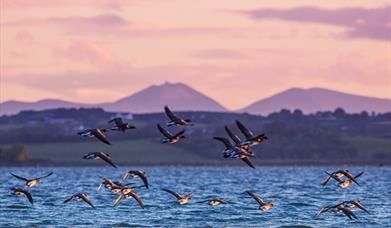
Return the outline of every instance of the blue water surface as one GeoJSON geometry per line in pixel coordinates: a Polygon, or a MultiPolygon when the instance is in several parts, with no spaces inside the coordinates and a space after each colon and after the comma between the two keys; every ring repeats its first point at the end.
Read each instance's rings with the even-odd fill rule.
{"type": "MultiPolygon", "coordinates": [[[[246,167],[122,167],[118,169],[106,167],[82,167],[56,168],[8,167],[0,169],[0,227],[68,227],[73,226],[96,227],[290,227],[304,226],[313,227],[391,227],[391,167],[346,167],[354,174],[364,170],[363,175],[358,179],[360,186],[354,184],[346,189],[339,189],[334,180],[326,187],[321,186],[325,171],[333,171],[342,167],[258,167],[254,170],[246,167]],[[117,196],[104,189],[97,191],[100,181],[98,174],[118,181],[126,171],[131,169],[140,169],[149,172],[150,189],[141,189],[137,191],[145,204],[145,209],[140,209],[134,200],[123,200],[117,207],[113,207],[113,203],[117,196]],[[319,209],[324,206],[344,201],[345,200],[361,200],[368,209],[369,214],[354,208],[358,220],[350,220],[345,216],[325,213],[319,218],[314,217],[319,209]],[[25,187],[23,182],[11,176],[9,172],[28,177],[37,177],[53,170],[53,175],[45,179],[38,185],[30,189],[34,199],[34,205],[30,205],[25,197],[16,197],[9,189],[13,187],[25,187]],[[194,198],[188,205],[177,206],[173,196],[160,189],[167,188],[183,193],[194,192],[194,198]],[[275,207],[266,212],[259,211],[257,202],[244,193],[247,189],[259,195],[266,201],[276,198],[275,207]],[[62,202],[72,194],[86,192],[97,208],[91,208],[85,203],[74,201],[66,205],[62,202]],[[199,201],[223,196],[228,203],[213,207],[199,201]]],[[[140,179],[130,179],[131,182],[141,183],[140,179]]]]}

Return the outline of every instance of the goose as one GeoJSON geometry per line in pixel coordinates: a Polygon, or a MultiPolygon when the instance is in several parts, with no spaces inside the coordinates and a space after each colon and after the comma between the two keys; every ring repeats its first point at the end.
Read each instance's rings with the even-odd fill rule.
{"type": "Polygon", "coordinates": [[[254,156],[253,154],[247,153],[243,151],[237,147],[233,146],[231,142],[226,138],[220,137],[214,137],[213,139],[217,140],[223,143],[225,146],[226,147],[223,152],[223,157],[226,158],[232,158],[236,159],[239,158],[249,166],[255,169],[255,167],[251,162],[249,158],[250,157],[254,156]]]}
{"type": "Polygon", "coordinates": [[[177,192],[175,192],[171,190],[164,188],[162,190],[167,192],[171,194],[176,197],[178,201],[177,200],[177,204],[182,205],[186,204],[192,200],[192,192],[190,192],[182,196],[183,195],[181,195],[177,192]]]}
{"type": "Polygon", "coordinates": [[[104,161],[110,165],[115,168],[117,168],[117,167],[112,160],[111,156],[109,154],[101,152],[91,152],[82,157],[84,158],[82,159],[93,159],[98,160],[100,159],[104,161]]]}
{"type": "Polygon", "coordinates": [[[140,177],[142,180],[146,188],[148,189],[149,187],[147,175],[147,173],[139,170],[131,170],[127,172],[126,172],[124,176],[123,175],[123,180],[127,179],[128,177],[133,178],[140,177]]]}
{"type": "Polygon", "coordinates": [[[267,203],[266,203],[257,195],[249,191],[247,191],[245,192],[253,198],[253,199],[257,201],[259,205],[259,209],[263,211],[267,211],[273,207],[274,205],[274,201],[276,200],[272,200],[267,203]]]}
{"type": "Polygon", "coordinates": [[[268,138],[265,134],[255,135],[249,130],[238,120],[237,119],[236,124],[237,126],[242,133],[246,138],[246,139],[243,143],[242,141],[242,146],[254,146],[259,144],[268,138]]]}
{"type": "Polygon", "coordinates": [[[167,143],[173,144],[176,143],[180,140],[185,138],[184,134],[185,130],[183,130],[175,134],[175,135],[171,133],[162,127],[161,126],[160,124],[157,124],[157,126],[159,130],[164,136],[165,138],[160,141],[164,144],[167,143]]]}
{"type": "Polygon", "coordinates": [[[22,180],[26,182],[26,186],[31,187],[32,187],[40,183],[41,179],[43,179],[52,175],[53,173],[54,172],[49,172],[49,173],[41,177],[35,178],[31,178],[31,179],[19,176],[15,174],[11,173],[10,174],[16,178],[20,180],[22,180]]]}
{"type": "Polygon", "coordinates": [[[166,123],[167,128],[168,127],[173,126],[191,126],[195,125],[190,121],[192,120],[186,119],[182,119],[177,117],[168,107],[169,106],[165,106],[164,109],[166,114],[170,120],[170,121],[166,123]]]}
{"type": "Polygon", "coordinates": [[[121,119],[123,118],[114,118],[109,121],[109,123],[115,122],[113,123],[117,126],[110,129],[110,130],[114,131],[118,131],[125,132],[127,130],[132,129],[136,129],[136,127],[132,125],[128,124],[130,123],[126,123],[121,119]]]}
{"type": "Polygon", "coordinates": [[[87,195],[88,194],[82,193],[78,194],[73,195],[64,201],[64,203],[67,203],[71,201],[72,200],[77,200],[78,202],[83,201],[88,204],[93,208],[95,208],[91,201],[87,195]]]}
{"type": "Polygon", "coordinates": [[[94,137],[101,141],[102,142],[106,144],[111,145],[111,144],[107,139],[104,133],[107,132],[107,129],[101,128],[96,128],[94,129],[87,129],[83,131],[76,133],[79,135],[85,137],[94,137]]]}
{"type": "Polygon", "coordinates": [[[31,194],[28,190],[16,188],[13,188],[11,189],[15,195],[19,196],[23,196],[23,195],[27,197],[28,201],[32,204],[33,204],[33,199],[31,194]]]}

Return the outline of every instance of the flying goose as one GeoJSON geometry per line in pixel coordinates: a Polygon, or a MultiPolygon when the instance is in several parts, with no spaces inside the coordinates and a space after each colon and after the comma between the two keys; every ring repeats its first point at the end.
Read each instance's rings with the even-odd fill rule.
{"type": "Polygon", "coordinates": [[[132,125],[128,124],[130,123],[126,123],[121,119],[123,118],[114,118],[109,121],[109,123],[110,123],[114,122],[116,126],[116,127],[111,128],[112,131],[118,131],[125,132],[127,130],[132,129],[136,129],[136,127],[132,125]]]}
{"type": "Polygon", "coordinates": [[[116,168],[118,167],[114,164],[110,155],[106,153],[100,152],[91,152],[82,157],[84,158],[82,159],[93,159],[98,160],[100,159],[111,165],[112,167],[116,168]]]}
{"type": "Polygon", "coordinates": [[[28,201],[32,204],[33,204],[33,199],[31,193],[27,190],[17,188],[13,188],[11,189],[15,195],[19,196],[23,196],[23,195],[27,197],[28,201]]]}
{"type": "Polygon", "coordinates": [[[272,200],[267,203],[266,203],[257,195],[249,191],[247,191],[245,192],[258,202],[259,206],[259,209],[263,211],[267,211],[268,210],[274,206],[274,204],[273,204],[275,200],[272,200]]]}
{"type": "Polygon", "coordinates": [[[52,172],[50,172],[44,176],[36,178],[31,178],[33,179],[26,178],[16,175],[12,173],[10,173],[11,175],[20,180],[22,180],[26,182],[26,186],[31,187],[32,187],[38,184],[39,182],[40,184],[41,179],[45,179],[44,178],[48,177],[54,173],[52,172]]]}
{"type": "Polygon", "coordinates": [[[143,202],[142,201],[139,196],[137,192],[131,191],[129,191],[129,192],[123,195],[123,196],[121,194],[119,199],[118,197],[114,204],[115,207],[120,201],[123,198],[124,195],[126,199],[129,199],[134,198],[137,202],[140,207],[140,208],[144,208],[143,202]]]}
{"type": "Polygon", "coordinates": [[[186,137],[182,134],[184,134],[185,130],[183,130],[179,132],[174,135],[167,130],[160,126],[162,125],[158,124],[157,125],[157,126],[159,130],[164,136],[165,138],[160,141],[164,144],[166,143],[170,143],[172,144],[176,143],[180,140],[186,137]]]}
{"type": "Polygon", "coordinates": [[[77,202],[83,201],[90,205],[93,208],[95,208],[91,201],[88,197],[87,194],[83,193],[79,194],[77,194],[73,195],[64,201],[64,203],[67,203],[74,199],[75,200],[79,201],[77,202]]]}
{"type": "Polygon", "coordinates": [[[253,154],[247,153],[243,151],[237,147],[233,146],[231,142],[226,138],[220,137],[214,137],[213,139],[217,140],[221,142],[225,145],[226,148],[224,149],[223,154],[224,158],[235,158],[233,159],[239,158],[249,166],[252,168],[255,168],[253,164],[251,162],[249,158],[250,157],[254,156],[253,154]]]}
{"type": "MultiPolygon", "coordinates": [[[[358,185],[359,185],[355,178],[352,174],[350,174],[348,170],[339,170],[332,173],[325,172],[327,176],[326,177],[322,182],[321,184],[324,186],[327,185],[331,178],[332,178],[338,181],[339,182],[341,181],[343,177],[346,177],[358,185]]],[[[362,172],[357,176],[360,176],[364,173],[362,172]]]]}
{"type": "Polygon", "coordinates": [[[192,200],[192,192],[186,193],[188,194],[181,196],[183,195],[181,195],[177,192],[175,192],[171,190],[163,188],[162,190],[167,192],[171,194],[176,197],[178,201],[177,200],[177,204],[182,205],[186,204],[192,200]]]}
{"type": "Polygon", "coordinates": [[[266,135],[265,134],[255,135],[249,130],[238,120],[235,122],[239,129],[246,138],[246,140],[241,144],[244,146],[252,146],[257,145],[264,141],[264,140],[268,139],[266,135]]]}
{"type": "Polygon", "coordinates": [[[195,125],[190,121],[192,120],[186,119],[182,119],[177,117],[168,107],[169,106],[165,106],[164,109],[166,114],[170,120],[170,121],[166,123],[167,128],[168,127],[173,126],[180,126],[178,125],[185,126],[191,126],[195,125]]]}
{"type": "Polygon", "coordinates": [[[94,129],[87,129],[83,131],[76,133],[79,135],[85,137],[94,137],[101,141],[102,142],[106,144],[111,145],[111,144],[107,139],[104,133],[108,131],[107,130],[103,128],[96,128],[94,129]]]}
{"type": "Polygon", "coordinates": [[[124,176],[123,175],[123,180],[127,179],[128,177],[133,178],[140,177],[142,180],[146,188],[148,189],[149,187],[147,176],[147,173],[139,170],[133,170],[126,172],[124,176]]]}

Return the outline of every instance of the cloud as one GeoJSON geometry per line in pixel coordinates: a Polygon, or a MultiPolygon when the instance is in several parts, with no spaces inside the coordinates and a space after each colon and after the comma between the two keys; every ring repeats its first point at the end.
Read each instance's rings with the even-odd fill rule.
{"type": "Polygon", "coordinates": [[[197,52],[190,54],[193,56],[199,58],[218,59],[241,59],[246,57],[246,56],[239,52],[233,50],[225,49],[209,49],[207,50],[197,51],[197,52]]]}
{"type": "Polygon", "coordinates": [[[60,56],[72,61],[84,61],[88,62],[98,69],[104,71],[109,71],[111,70],[116,71],[125,69],[129,66],[125,63],[120,61],[113,57],[113,55],[109,52],[100,47],[96,44],[91,42],[81,41],[73,41],[68,47],[64,49],[58,48],[52,48],[52,54],[56,56],[60,56]]]}
{"type": "Polygon", "coordinates": [[[28,18],[12,22],[5,23],[6,26],[38,26],[43,25],[66,26],[74,29],[77,28],[82,30],[84,29],[109,28],[107,29],[129,26],[131,23],[119,15],[117,14],[108,13],[106,14],[102,14],[91,16],[74,16],[58,17],[36,18],[28,18]]]}
{"type": "Polygon", "coordinates": [[[367,38],[379,40],[391,40],[391,5],[379,8],[352,8],[330,9],[325,9],[314,7],[301,7],[282,10],[269,8],[263,9],[257,9],[249,11],[243,13],[256,20],[278,19],[283,20],[310,23],[316,23],[327,24],[346,27],[347,29],[345,33],[348,37],[357,38],[367,38]]]}

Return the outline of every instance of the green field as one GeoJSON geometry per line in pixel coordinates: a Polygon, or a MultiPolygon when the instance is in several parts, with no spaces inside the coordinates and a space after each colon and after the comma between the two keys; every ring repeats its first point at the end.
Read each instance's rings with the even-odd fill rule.
{"type": "Polygon", "coordinates": [[[362,160],[369,159],[374,159],[374,157],[378,154],[391,154],[391,139],[378,138],[358,137],[347,137],[343,139],[350,144],[356,149],[358,153],[358,157],[362,160]]]}
{"type": "Polygon", "coordinates": [[[179,164],[184,161],[197,162],[204,162],[204,158],[193,153],[189,152],[170,144],[161,144],[156,140],[146,140],[114,141],[112,146],[106,145],[92,139],[90,141],[88,138],[86,142],[64,143],[48,143],[27,145],[30,159],[41,159],[65,163],[82,163],[101,162],[99,161],[91,161],[82,159],[82,156],[89,152],[94,152],[99,151],[106,152],[112,155],[114,161],[120,163],[171,163],[177,163],[179,164]]]}

